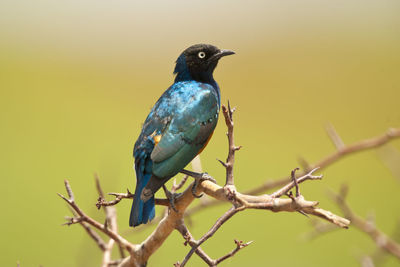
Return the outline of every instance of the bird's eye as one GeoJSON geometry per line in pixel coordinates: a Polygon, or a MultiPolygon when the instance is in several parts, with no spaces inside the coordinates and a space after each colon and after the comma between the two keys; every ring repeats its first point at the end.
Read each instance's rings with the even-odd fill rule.
{"type": "Polygon", "coordinates": [[[203,57],[204,59],[206,55],[205,52],[202,51],[198,53],[198,57],[202,59],[203,57]]]}

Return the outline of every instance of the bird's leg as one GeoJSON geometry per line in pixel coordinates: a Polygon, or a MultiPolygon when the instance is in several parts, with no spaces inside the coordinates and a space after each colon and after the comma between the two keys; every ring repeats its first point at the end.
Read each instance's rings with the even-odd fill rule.
{"type": "Polygon", "coordinates": [[[203,194],[197,195],[196,193],[197,187],[200,183],[201,182],[205,180],[208,180],[214,183],[216,183],[216,180],[207,173],[198,173],[190,171],[184,169],[180,171],[182,173],[192,177],[195,179],[194,183],[192,187],[192,193],[195,198],[199,198],[202,197],[203,194]]]}
{"type": "Polygon", "coordinates": [[[164,184],[163,186],[162,186],[167,198],[169,201],[170,206],[175,212],[179,212],[178,211],[175,206],[175,203],[178,198],[179,197],[183,194],[181,193],[173,193],[168,190],[164,184]]]}

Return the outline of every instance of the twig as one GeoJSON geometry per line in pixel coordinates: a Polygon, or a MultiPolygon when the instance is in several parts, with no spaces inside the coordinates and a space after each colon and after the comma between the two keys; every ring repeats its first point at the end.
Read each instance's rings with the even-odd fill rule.
{"type": "Polygon", "coordinates": [[[90,217],[85,214],[78,206],[75,202],[73,193],[68,181],[69,180],[65,180],[65,187],[69,198],[67,198],[61,194],[58,193],[59,196],[66,201],[77,214],[78,217],[73,218],[68,224],[72,224],[76,223],[85,222],[91,225],[107,235],[108,236],[113,239],[124,248],[131,252],[135,249],[135,246],[133,245],[115,232],[107,228],[102,224],[96,221],[90,217]]]}
{"type": "MultiPolygon", "coordinates": [[[[179,233],[180,232],[185,240],[184,244],[185,246],[189,244],[192,247],[196,245],[196,241],[194,239],[192,235],[184,223],[183,219],[181,219],[177,224],[176,229],[179,233]]],[[[198,246],[195,252],[198,256],[210,266],[214,265],[213,264],[213,260],[198,246]]],[[[175,266],[182,266],[180,262],[176,262],[175,266]]]]}
{"type": "MultiPolygon", "coordinates": [[[[116,232],[118,231],[117,224],[117,219],[116,208],[112,206],[103,206],[104,211],[106,216],[106,220],[105,220],[107,225],[111,230],[112,231],[116,232]]],[[[110,238],[103,251],[103,254],[102,267],[107,267],[110,265],[111,259],[111,255],[113,247],[115,243],[114,239],[110,238]]],[[[99,194],[99,199],[104,199],[104,193],[101,187],[100,180],[97,174],[95,176],[95,181],[97,190],[99,194]]],[[[122,246],[118,243],[120,254],[122,258],[125,257],[124,251],[122,246]]]]}
{"type": "MultiPolygon", "coordinates": [[[[311,170],[317,167],[321,170],[334,163],[347,155],[352,154],[371,149],[379,147],[385,144],[394,139],[400,138],[400,128],[391,128],[385,133],[383,135],[360,141],[346,146],[322,159],[313,164],[306,164],[310,166],[298,175],[302,176],[311,170]]],[[[263,184],[252,189],[245,193],[255,195],[263,193],[268,190],[278,187],[285,183],[291,177],[289,176],[273,181],[268,181],[263,184]]]]}
{"type": "MultiPolygon", "coordinates": [[[[185,266],[188,261],[195,251],[197,254],[198,248],[199,250],[200,245],[213,236],[216,231],[228,220],[232,217],[238,212],[243,210],[244,209],[236,208],[232,207],[232,208],[228,210],[225,214],[221,216],[211,228],[205,235],[203,235],[201,239],[197,241],[193,241],[191,237],[188,242],[191,246],[192,247],[188,254],[185,257],[183,261],[178,265],[181,267],[185,266]]],[[[201,258],[206,261],[209,265],[210,266],[215,266],[220,262],[229,257],[233,256],[237,251],[236,251],[229,256],[225,256],[215,261],[209,261],[209,257],[208,256],[206,257],[204,252],[199,253],[202,255],[201,258]]],[[[237,249],[238,250],[241,248],[237,249]]]]}
{"type": "Polygon", "coordinates": [[[229,258],[234,256],[238,251],[245,247],[246,247],[252,243],[254,241],[252,241],[245,243],[243,241],[239,241],[235,239],[234,241],[236,245],[236,248],[229,253],[221,257],[216,260],[215,259],[216,265],[229,258]]]}
{"type": "Polygon", "coordinates": [[[322,169],[343,157],[346,155],[366,150],[378,147],[388,142],[393,139],[400,137],[400,128],[390,128],[387,132],[380,136],[368,139],[363,140],[355,143],[351,145],[346,146],[342,148],[336,152],[330,155],[311,166],[311,168],[315,168],[317,166],[322,169]]]}
{"type": "MultiPolygon", "coordinates": [[[[196,247],[195,252],[200,258],[210,266],[216,266],[223,261],[229,258],[234,256],[239,250],[251,244],[253,241],[248,242],[244,243],[241,241],[234,240],[235,244],[236,244],[236,248],[229,253],[217,259],[211,259],[197,244],[198,241],[195,241],[192,235],[184,223],[182,219],[181,222],[178,224],[176,229],[180,232],[185,240],[184,246],[185,244],[185,246],[189,244],[192,248],[196,247]]],[[[178,262],[173,265],[181,267],[186,263],[183,263],[183,265],[179,262],[178,262]]]]}
{"type": "Polygon", "coordinates": [[[307,180],[318,180],[322,179],[323,175],[320,175],[316,176],[312,174],[317,171],[319,167],[313,169],[306,174],[296,179],[295,178],[295,171],[299,169],[297,168],[291,172],[291,178],[292,182],[283,187],[270,195],[270,196],[274,198],[278,198],[282,196],[282,195],[286,195],[291,189],[297,185],[296,195],[297,194],[299,194],[298,188],[298,184],[299,184],[307,180]]]}
{"type": "Polygon", "coordinates": [[[235,108],[231,108],[228,100],[228,107],[227,109],[225,105],[222,105],[222,110],[225,120],[226,125],[228,129],[227,135],[228,137],[228,146],[229,144],[228,156],[226,162],[222,162],[221,160],[217,160],[226,168],[226,180],[225,187],[230,186],[234,186],[234,181],[233,170],[235,159],[235,152],[241,149],[241,146],[236,146],[234,143],[234,131],[233,113],[235,112],[235,108]]]}
{"type": "MultiPolygon", "coordinates": [[[[101,207],[112,206],[113,206],[117,204],[123,199],[132,199],[134,198],[134,194],[133,194],[128,190],[127,189],[127,193],[108,193],[108,195],[116,196],[115,197],[115,199],[111,201],[105,201],[104,197],[99,197],[96,204],[96,206],[99,210],[101,207]]],[[[155,201],[155,205],[169,206],[169,200],[167,199],[160,199],[156,198],[155,201]]]]}
{"type": "Polygon", "coordinates": [[[354,213],[348,205],[345,200],[346,195],[348,190],[347,186],[343,185],[341,189],[339,194],[331,193],[331,196],[347,218],[352,221],[353,225],[360,230],[369,235],[371,239],[375,242],[378,247],[384,250],[400,259],[400,244],[395,241],[389,237],[384,233],[377,228],[373,223],[367,221],[354,213]]]}

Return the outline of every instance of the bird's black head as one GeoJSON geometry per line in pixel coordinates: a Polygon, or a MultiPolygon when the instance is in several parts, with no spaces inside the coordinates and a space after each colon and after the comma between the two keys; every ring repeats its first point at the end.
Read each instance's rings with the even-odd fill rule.
{"type": "Polygon", "coordinates": [[[213,77],[213,72],[218,63],[218,62],[221,57],[234,54],[234,52],[229,50],[222,50],[212,45],[206,44],[196,44],[184,50],[177,60],[176,65],[174,72],[176,75],[175,82],[179,81],[190,80],[194,80],[202,82],[210,83],[214,82],[213,77]]]}

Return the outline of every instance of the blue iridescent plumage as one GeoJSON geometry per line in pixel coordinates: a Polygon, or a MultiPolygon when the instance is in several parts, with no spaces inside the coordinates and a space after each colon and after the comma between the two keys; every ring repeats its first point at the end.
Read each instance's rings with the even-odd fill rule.
{"type": "Polygon", "coordinates": [[[134,200],[130,218],[130,226],[136,226],[149,221],[155,217],[154,193],[168,180],[180,171],[204,148],[216,127],[220,105],[220,93],[219,88],[212,75],[219,59],[223,56],[234,53],[226,50],[220,50],[214,46],[201,44],[193,46],[185,50],[177,60],[175,70],[176,77],[173,85],[166,90],[153,107],[145,121],[140,135],[135,144],[134,150],[135,166],[137,181],[134,200]]]}

